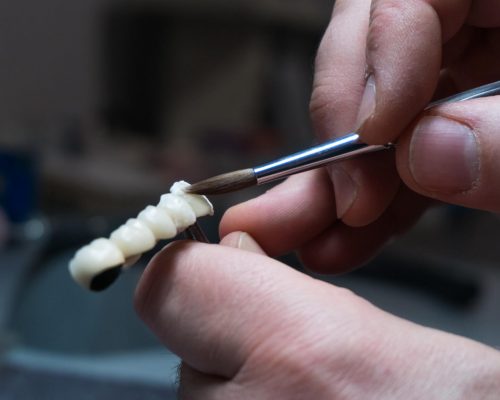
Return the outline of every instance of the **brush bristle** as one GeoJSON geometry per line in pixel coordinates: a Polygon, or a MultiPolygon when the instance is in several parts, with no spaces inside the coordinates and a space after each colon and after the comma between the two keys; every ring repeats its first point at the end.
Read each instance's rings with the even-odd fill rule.
{"type": "Polygon", "coordinates": [[[227,193],[235,191],[252,186],[256,185],[257,181],[253,169],[249,168],[219,175],[196,183],[186,188],[186,192],[189,193],[205,195],[211,195],[227,193]]]}

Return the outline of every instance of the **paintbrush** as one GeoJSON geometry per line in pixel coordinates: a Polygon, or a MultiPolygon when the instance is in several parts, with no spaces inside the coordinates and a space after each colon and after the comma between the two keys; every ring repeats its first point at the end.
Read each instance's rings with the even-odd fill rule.
{"type": "MultiPolygon", "coordinates": [[[[222,194],[275,181],[297,173],[321,167],[325,165],[359,156],[365,154],[393,148],[394,144],[390,143],[383,145],[368,145],[362,142],[357,133],[352,133],[345,136],[337,138],[259,166],[252,168],[243,169],[215,176],[195,183],[186,189],[187,192],[192,193],[208,195],[222,194]]],[[[500,81],[492,83],[430,103],[426,110],[442,104],[462,101],[500,94],[500,81]]]]}

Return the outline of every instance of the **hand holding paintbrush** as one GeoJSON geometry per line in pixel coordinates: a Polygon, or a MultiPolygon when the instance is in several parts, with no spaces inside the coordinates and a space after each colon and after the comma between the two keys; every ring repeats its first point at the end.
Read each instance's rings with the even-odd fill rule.
{"type": "MultiPolygon", "coordinates": [[[[210,195],[231,192],[255,185],[259,185],[275,181],[297,173],[324,166],[331,163],[378,151],[391,149],[394,145],[390,143],[383,145],[368,145],[363,143],[356,132],[348,135],[338,138],[254,168],[249,168],[223,174],[195,183],[187,190],[191,193],[210,195]]],[[[444,104],[497,95],[500,94],[500,81],[498,81],[431,103],[425,110],[444,104]]]]}
{"type": "MultiPolygon", "coordinates": [[[[276,256],[296,251],[307,268],[320,273],[342,273],[371,259],[388,240],[414,224],[430,198],[485,210],[500,212],[500,96],[447,104],[421,113],[435,93],[452,93],[500,78],[500,14],[495,0],[434,1],[338,0],[317,55],[311,107],[314,129],[323,141],[354,128],[368,144],[397,143],[395,149],[295,175],[260,196],[234,206],[225,213],[220,224],[221,246],[184,242],[165,248],[148,266],[137,292],[137,309],[161,340],[182,358],[179,397],[193,399],[263,398],[276,399],[498,399],[500,391],[500,353],[495,349],[458,336],[421,326],[417,322],[445,329],[477,326],[479,313],[487,333],[495,328],[496,313],[482,313],[490,308],[480,295],[468,313],[451,313],[431,299],[421,300],[436,283],[435,277],[422,275],[414,283],[424,290],[419,293],[385,282],[362,279],[351,291],[326,283],[295,270],[265,255],[276,256]],[[384,304],[384,312],[358,296],[367,295],[373,303],[384,304]],[[400,316],[415,319],[410,324],[400,316]],[[465,319],[472,313],[470,325],[465,319]]],[[[258,183],[258,176],[285,166],[284,175],[299,171],[289,167],[319,150],[314,148],[288,160],[205,182],[205,190],[227,191],[258,183]]],[[[452,249],[454,259],[463,255],[457,245],[467,244],[469,235],[449,230],[441,243],[442,232],[429,230],[427,239],[452,249]],[[462,239],[451,248],[453,237],[462,239]]],[[[393,271],[406,276],[406,257],[401,257],[393,271]]],[[[487,341],[481,330],[467,329],[463,332],[487,341]]],[[[496,283],[489,268],[487,289],[496,283]]],[[[343,145],[360,145],[355,137],[343,145]]],[[[307,159],[305,167],[322,165],[307,159]]],[[[472,274],[482,270],[472,261],[472,274]]],[[[449,283],[438,285],[441,292],[448,290],[449,283]]],[[[418,252],[427,250],[419,239],[418,252]]],[[[484,242],[476,252],[484,254],[484,242]]],[[[202,191],[201,183],[191,187],[202,191]]]]}

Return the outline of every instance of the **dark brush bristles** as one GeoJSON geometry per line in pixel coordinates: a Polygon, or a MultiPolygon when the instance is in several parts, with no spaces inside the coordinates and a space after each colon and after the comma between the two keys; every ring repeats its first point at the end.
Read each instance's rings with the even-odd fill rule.
{"type": "Polygon", "coordinates": [[[186,192],[189,193],[207,195],[213,195],[227,193],[235,191],[258,184],[252,167],[247,169],[245,169],[223,174],[198,182],[186,188],[186,192]]]}

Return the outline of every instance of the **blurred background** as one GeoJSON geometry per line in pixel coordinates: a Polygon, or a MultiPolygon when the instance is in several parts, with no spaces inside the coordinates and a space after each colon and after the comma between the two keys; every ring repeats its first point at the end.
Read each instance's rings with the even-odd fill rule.
{"type": "MultiPolygon", "coordinates": [[[[0,4],[0,399],[97,399],[101,398],[144,399],[174,398],[177,358],[161,346],[139,322],[132,309],[133,289],[151,253],[104,294],[88,294],[71,281],[66,267],[75,250],[95,237],[104,236],[148,204],[154,204],[176,179],[194,181],[214,174],[255,165],[312,143],[308,108],[315,52],[330,16],[333,0],[88,0],[79,2],[22,0],[0,4]]],[[[320,277],[352,289],[387,310],[417,322],[465,335],[492,345],[499,345],[500,249],[495,245],[500,229],[498,217],[450,206],[432,209],[413,230],[385,250],[365,268],[341,277],[320,277]]],[[[213,241],[217,240],[217,223],[225,208],[259,193],[260,188],[215,198],[216,216],[201,223],[213,241]]],[[[295,268],[302,269],[292,254],[283,259],[295,268]]]]}

